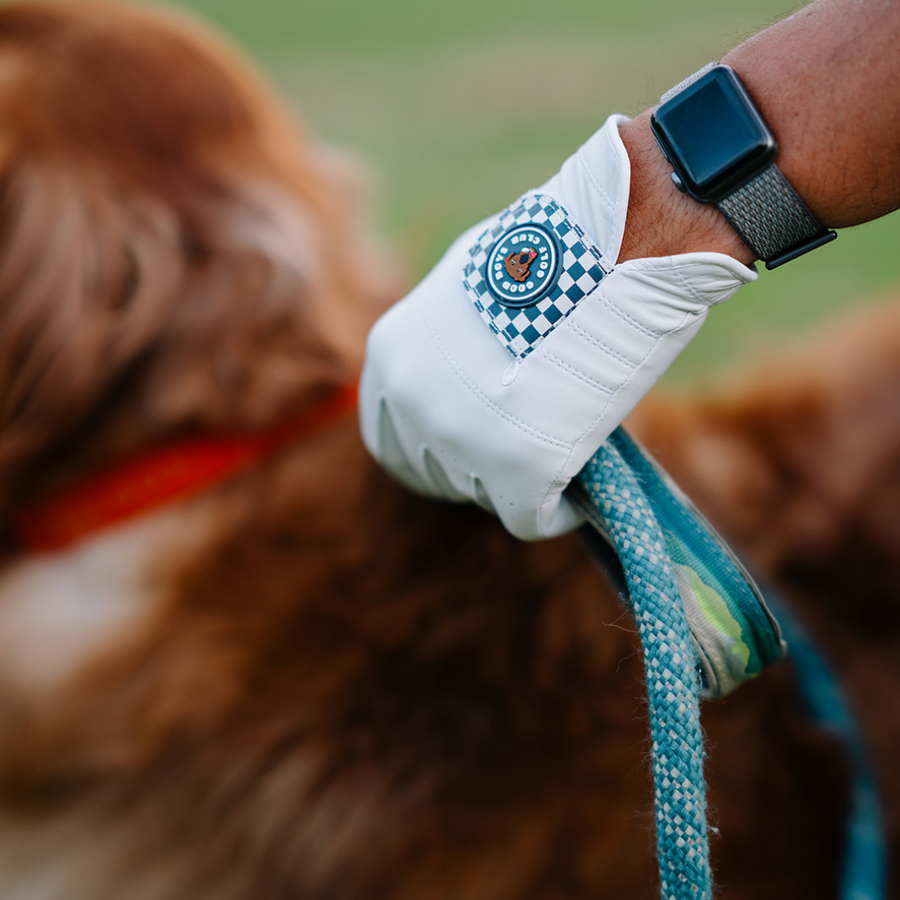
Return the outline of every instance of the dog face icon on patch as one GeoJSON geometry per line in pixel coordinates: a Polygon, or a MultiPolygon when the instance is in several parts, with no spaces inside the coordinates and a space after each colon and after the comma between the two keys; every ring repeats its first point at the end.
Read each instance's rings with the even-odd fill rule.
{"type": "Polygon", "coordinates": [[[558,241],[550,230],[542,224],[531,223],[514,226],[499,237],[490,250],[485,268],[485,279],[490,293],[505,306],[519,308],[532,305],[550,292],[558,279],[561,257],[561,252],[558,241]]]}
{"type": "Polygon", "coordinates": [[[514,251],[507,256],[504,261],[505,270],[510,277],[517,282],[526,282],[530,274],[530,266],[533,261],[538,255],[538,251],[530,246],[519,251],[514,251]]]}

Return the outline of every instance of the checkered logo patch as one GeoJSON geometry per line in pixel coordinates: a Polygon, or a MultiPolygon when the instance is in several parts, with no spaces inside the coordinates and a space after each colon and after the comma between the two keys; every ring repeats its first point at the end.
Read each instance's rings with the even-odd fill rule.
{"type": "Polygon", "coordinates": [[[596,245],[553,198],[538,194],[527,194],[502,214],[496,224],[483,234],[469,251],[470,257],[463,269],[463,283],[481,317],[510,353],[519,358],[527,356],[549,332],[575,308],[577,303],[593,291],[605,275],[612,271],[596,245]]]}

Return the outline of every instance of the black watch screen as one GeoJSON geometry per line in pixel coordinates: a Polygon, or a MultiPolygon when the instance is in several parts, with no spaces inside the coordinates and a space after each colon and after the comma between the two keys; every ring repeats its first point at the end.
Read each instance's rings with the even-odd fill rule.
{"type": "Polygon", "coordinates": [[[774,137],[757,111],[735,72],[727,66],[717,66],[659,107],[651,117],[651,127],[663,151],[675,170],[677,185],[702,202],[714,202],[736,190],[767,167],[774,158],[777,147],[774,137]]]}

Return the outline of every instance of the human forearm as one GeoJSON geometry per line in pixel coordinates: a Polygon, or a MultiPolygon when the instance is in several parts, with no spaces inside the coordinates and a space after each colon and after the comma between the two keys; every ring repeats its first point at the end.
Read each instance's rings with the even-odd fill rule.
{"type": "MultiPolygon", "coordinates": [[[[737,71],[779,142],[778,166],[819,219],[829,227],[848,226],[873,219],[900,206],[900,52],[900,4],[895,0],[819,0],[739,46],[722,60],[737,71]]],[[[632,193],[620,260],[698,250],[717,250],[749,263],[754,256],[714,207],[702,205],[677,191],[669,178],[672,170],[649,131],[649,113],[644,113],[620,130],[632,162],[632,193]]]]}

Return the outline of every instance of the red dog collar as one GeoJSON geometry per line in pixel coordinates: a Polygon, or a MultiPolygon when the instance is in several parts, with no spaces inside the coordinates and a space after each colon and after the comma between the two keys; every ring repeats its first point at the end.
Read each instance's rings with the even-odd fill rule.
{"type": "Polygon", "coordinates": [[[357,387],[353,385],[340,388],[300,417],[263,433],[225,437],[203,437],[190,439],[156,449],[88,479],[52,498],[18,512],[13,519],[13,529],[20,551],[33,553],[58,551],[98,531],[180,499],[196,494],[290,444],[313,434],[356,405],[357,387]]]}

